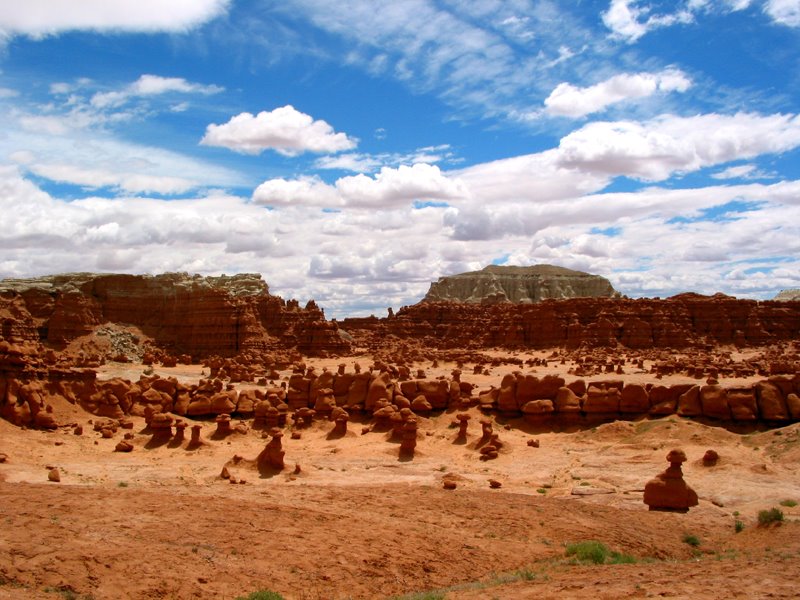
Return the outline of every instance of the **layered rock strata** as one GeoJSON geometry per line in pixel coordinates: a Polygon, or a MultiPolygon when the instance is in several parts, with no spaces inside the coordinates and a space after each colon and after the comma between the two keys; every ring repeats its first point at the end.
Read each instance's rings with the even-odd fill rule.
{"type": "Polygon", "coordinates": [[[55,348],[62,348],[72,340],[92,332],[104,323],[121,323],[135,326],[159,345],[175,353],[190,355],[196,359],[211,355],[231,356],[239,353],[294,348],[305,354],[344,353],[349,351],[349,343],[341,336],[335,323],[326,321],[323,313],[312,300],[304,309],[296,302],[271,295],[260,275],[248,274],[214,277],[173,273],[158,275],[104,275],[80,273],[23,280],[3,280],[0,284],[0,338],[16,344],[19,340],[39,341],[55,348]]]}
{"type": "Polygon", "coordinates": [[[557,299],[591,297],[615,297],[619,295],[608,280],[599,276],[555,266],[547,265],[523,266],[504,266],[490,265],[481,270],[443,277],[431,284],[430,289],[421,302],[452,302],[482,304],[511,303],[536,303],[546,299],[557,299]]]}
{"type": "Polygon", "coordinates": [[[547,300],[534,304],[509,304],[481,305],[451,302],[424,302],[400,309],[393,317],[384,319],[345,319],[340,326],[359,340],[359,344],[372,348],[380,345],[379,340],[392,336],[396,339],[411,339],[426,347],[471,349],[501,347],[516,349],[530,349],[596,347],[625,347],[633,349],[706,347],[712,345],[760,346],[800,339],[800,302],[759,301],[739,299],[723,295],[705,296],[688,293],[666,299],[580,298],[565,300],[547,300]]]}

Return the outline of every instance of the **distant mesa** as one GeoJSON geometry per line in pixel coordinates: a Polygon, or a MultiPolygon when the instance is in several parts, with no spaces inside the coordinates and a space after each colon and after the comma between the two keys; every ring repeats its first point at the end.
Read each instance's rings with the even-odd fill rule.
{"type": "Polygon", "coordinates": [[[800,301],[800,288],[789,289],[783,290],[776,295],[774,299],[776,301],[800,301]]]}
{"type": "Polygon", "coordinates": [[[491,265],[477,271],[442,277],[436,282],[432,283],[428,292],[421,302],[437,302],[442,301],[481,304],[498,304],[502,303],[533,304],[548,299],[561,299],[595,297],[614,298],[621,296],[606,278],[596,275],[552,265],[541,264],[530,266],[503,266],[491,265]]]}

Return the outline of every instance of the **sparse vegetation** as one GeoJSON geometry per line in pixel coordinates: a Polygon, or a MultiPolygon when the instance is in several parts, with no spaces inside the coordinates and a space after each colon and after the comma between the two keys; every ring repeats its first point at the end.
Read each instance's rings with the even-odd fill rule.
{"type": "Polygon", "coordinates": [[[401,596],[397,596],[391,599],[393,600],[444,600],[446,596],[446,592],[438,591],[430,591],[426,592],[423,592],[408,594],[401,596]]]}
{"type": "Polygon", "coordinates": [[[118,484],[118,487],[123,488],[127,488],[129,484],[128,483],[124,481],[120,481],[118,484]]]}
{"type": "Polygon", "coordinates": [[[734,524],[735,532],[739,533],[744,530],[745,525],[742,521],[737,519],[734,524]]]}
{"type": "Polygon", "coordinates": [[[539,488],[535,491],[540,494],[546,494],[547,492],[548,491],[544,488],[539,488]]]}
{"type": "Polygon", "coordinates": [[[634,556],[626,554],[612,551],[604,544],[598,541],[593,540],[589,540],[566,545],[566,556],[571,557],[577,563],[612,564],[628,564],[637,562],[634,556]]]}
{"type": "Polygon", "coordinates": [[[284,600],[284,597],[279,593],[268,590],[261,590],[253,592],[246,596],[239,596],[234,600],[284,600]]]}
{"type": "Polygon", "coordinates": [[[780,502],[780,505],[785,507],[789,507],[789,508],[797,506],[798,503],[794,500],[790,499],[787,499],[780,502]]]}
{"type": "Polygon", "coordinates": [[[681,541],[691,546],[696,547],[700,546],[701,542],[699,538],[692,534],[685,534],[681,541]]]}
{"type": "Polygon", "coordinates": [[[774,507],[774,508],[759,511],[758,516],[758,521],[759,525],[764,526],[769,525],[773,523],[779,523],[784,520],[784,516],[783,512],[779,509],[774,507]]]}

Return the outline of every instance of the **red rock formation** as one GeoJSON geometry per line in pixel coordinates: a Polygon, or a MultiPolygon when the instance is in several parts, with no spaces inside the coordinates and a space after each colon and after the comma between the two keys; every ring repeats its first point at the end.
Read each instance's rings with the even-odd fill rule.
{"type": "Polygon", "coordinates": [[[644,503],[648,505],[650,511],[654,510],[678,512],[687,512],[689,508],[698,504],[697,494],[687,485],[683,479],[681,464],[686,461],[686,454],[681,450],[671,450],[667,456],[670,467],[646,484],[644,494],[644,503]]]}
{"type": "Polygon", "coordinates": [[[259,275],[204,277],[171,273],[156,276],[75,274],[46,277],[33,280],[5,280],[0,283],[0,322],[0,340],[40,340],[58,348],[108,322],[134,325],[173,354],[188,354],[196,358],[213,355],[230,356],[245,352],[261,352],[273,349],[296,348],[308,355],[348,353],[350,344],[341,336],[335,323],[326,321],[322,312],[313,301],[301,309],[297,303],[272,296],[259,275]]]}
{"type": "Polygon", "coordinates": [[[380,347],[379,340],[389,335],[402,339],[414,339],[430,348],[483,348],[499,346],[513,348],[589,347],[672,348],[703,347],[708,344],[738,344],[751,346],[797,339],[800,335],[800,301],[784,302],[744,300],[718,294],[714,296],[683,294],[668,299],[578,298],[563,300],[548,300],[535,304],[509,304],[487,305],[441,302],[427,302],[401,308],[392,318],[379,320],[345,319],[341,326],[367,347],[380,347]]]}

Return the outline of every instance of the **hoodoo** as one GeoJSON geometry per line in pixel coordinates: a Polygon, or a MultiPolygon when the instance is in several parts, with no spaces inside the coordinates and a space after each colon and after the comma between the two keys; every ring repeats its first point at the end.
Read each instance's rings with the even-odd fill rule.
{"type": "Polygon", "coordinates": [[[422,302],[433,302],[444,301],[481,304],[512,303],[529,304],[548,299],[559,299],[593,297],[619,297],[618,293],[607,279],[600,276],[550,265],[542,265],[529,266],[503,266],[491,265],[477,271],[442,277],[432,284],[422,302]]]}

